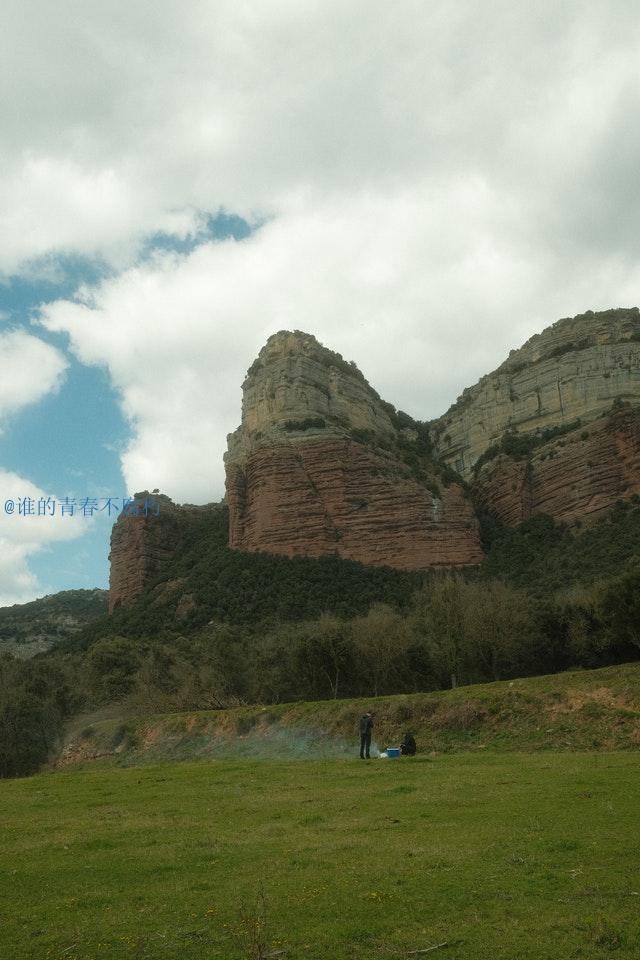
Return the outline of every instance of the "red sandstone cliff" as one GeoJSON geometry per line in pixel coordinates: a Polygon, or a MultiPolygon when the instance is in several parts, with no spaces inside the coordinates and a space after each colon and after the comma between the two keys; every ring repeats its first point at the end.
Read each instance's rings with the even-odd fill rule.
{"type": "Polygon", "coordinates": [[[418,433],[393,423],[393,410],[384,404],[355,367],[319,344],[314,337],[300,332],[282,332],[270,338],[244,382],[242,426],[231,436],[225,460],[230,521],[230,546],[235,549],[317,557],[330,554],[368,564],[410,569],[478,563],[482,558],[477,521],[472,506],[457,483],[446,485],[437,478],[437,468],[420,449],[418,433]]]}
{"type": "MultiPolygon", "coordinates": [[[[132,603],[148,582],[159,573],[164,562],[173,556],[181,548],[185,533],[191,524],[199,522],[215,505],[200,506],[176,505],[165,495],[155,496],[151,496],[152,508],[146,516],[142,510],[136,515],[120,514],[112,529],[111,539],[110,568],[109,612],[132,603]],[[159,508],[156,514],[156,504],[159,508]]],[[[135,499],[142,503],[148,495],[146,492],[135,494],[135,499]]]]}
{"type": "Polygon", "coordinates": [[[608,511],[616,501],[640,494],[640,407],[624,407],[536,448],[529,457],[518,460],[505,456],[499,456],[482,466],[474,486],[477,502],[492,515],[508,525],[516,525],[536,513],[547,513],[560,522],[573,523],[577,520],[596,520],[608,511]]]}

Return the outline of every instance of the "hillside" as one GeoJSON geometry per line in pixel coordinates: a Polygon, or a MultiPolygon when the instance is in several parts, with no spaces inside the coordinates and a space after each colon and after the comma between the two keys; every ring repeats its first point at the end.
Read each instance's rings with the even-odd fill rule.
{"type": "Polygon", "coordinates": [[[344,757],[357,755],[357,721],[364,710],[374,711],[374,752],[399,743],[405,731],[414,732],[421,754],[491,749],[514,751],[564,750],[637,750],[640,745],[640,663],[615,667],[469,686],[454,690],[375,698],[235,708],[223,711],[192,712],[151,717],[120,717],[92,722],[91,717],[78,718],[71,726],[55,766],[62,767],[93,761],[132,765],[157,761],[223,757],[288,758],[344,757]]]}
{"type": "Polygon", "coordinates": [[[117,715],[170,714],[250,703],[277,705],[287,701],[338,698],[331,709],[345,699],[438,690],[459,683],[458,698],[473,684],[493,679],[513,679],[577,667],[602,667],[635,659],[640,645],[640,506],[622,502],[608,517],[586,530],[557,527],[550,518],[538,517],[514,530],[484,524],[488,558],[480,569],[466,574],[422,574],[368,567],[335,558],[290,558],[235,552],[226,547],[224,511],[215,511],[209,534],[194,526],[188,549],[172,559],[164,576],[149,584],[134,605],[92,622],[43,656],[21,661],[0,657],[0,777],[33,772],[59,747],[68,719],[108,708],[117,715]],[[192,601],[185,617],[185,594],[192,601]]]}
{"type": "Polygon", "coordinates": [[[248,624],[277,620],[297,620],[317,617],[329,610],[345,617],[364,613],[373,602],[385,602],[403,608],[421,582],[420,574],[383,568],[368,567],[353,561],[330,557],[316,559],[301,557],[292,558],[233,550],[228,545],[229,511],[222,505],[182,531],[181,547],[146,584],[138,599],[115,610],[109,621],[94,625],[99,632],[123,633],[131,636],[148,635],[160,629],[184,632],[204,626],[212,620],[223,623],[248,624]]]}
{"type": "Polygon", "coordinates": [[[4,652],[23,658],[33,656],[73,637],[89,623],[104,616],[107,610],[108,591],[96,589],[63,591],[28,603],[0,608],[0,655],[4,652]]]}
{"type": "MultiPolygon", "coordinates": [[[[194,633],[213,622],[250,626],[310,620],[327,613],[347,618],[365,614],[372,604],[383,603],[402,612],[408,608],[413,594],[429,579],[426,573],[369,567],[339,558],[290,558],[240,552],[228,548],[228,511],[221,508],[211,511],[205,520],[184,531],[181,550],[168,560],[135,601],[107,616],[105,591],[69,591],[27,604],[0,610],[0,648],[26,657],[57,644],[70,649],[87,646],[100,637],[119,635],[133,637],[194,633]]],[[[621,501],[610,514],[588,528],[560,526],[543,514],[512,529],[483,516],[483,538],[487,559],[469,577],[498,578],[548,601],[574,587],[603,586],[629,572],[640,559],[640,505],[621,501]]]]}
{"type": "Polygon", "coordinates": [[[481,568],[484,577],[502,579],[550,601],[558,594],[569,594],[572,589],[597,585],[602,587],[640,566],[640,498],[635,497],[631,502],[618,501],[610,513],[595,524],[569,526],[555,523],[552,517],[543,514],[536,516],[514,528],[498,524],[485,515],[487,557],[481,568]]]}
{"type": "MultiPolygon", "coordinates": [[[[146,586],[136,601],[91,626],[77,638],[81,643],[104,635],[149,636],[156,632],[185,633],[205,627],[210,621],[241,625],[309,620],[328,612],[346,618],[364,614],[374,602],[388,604],[401,611],[408,607],[412,596],[428,578],[428,573],[370,567],[340,558],[290,558],[232,550],[228,545],[228,512],[221,507],[185,533],[181,549],[146,586]]],[[[554,523],[551,517],[540,516],[512,530],[485,515],[482,527],[487,558],[471,577],[500,578],[550,600],[555,592],[576,585],[602,584],[624,574],[639,556],[640,530],[640,505],[620,502],[616,510],[589,529],[569,528],[554,523]]]]}
{"type": "MultiPolygon", "coordinates": [[[[587,351],[591,362],[625,358],[615,408],[603,411],[585,385],[570,388],[585,401],[589,423],[566,422],[552,411],[542,425],[515,423],[476,458],[470,485],[456,476],[434,447],[438,426],[416,422],[380,399],[356,367],[300,331],[275,334],[264,347],[245,380],[242,425],[228,440],[229,504],[179,505],[159,494],[157,513],[119,517],[112,534],[110,616],[98,591],[80,616],[69,613],[70,595],[0,614],[5,641],[24,654],[46,651],[28,661],[0,658],[0,776],[32,772],[57,748],[68,718],[119,704],[125,712],[143,715],[238,705],[416,693],[583,667],[603,667],[635,659],[640,648],[640,408],[635,403],[638,310],[606,312],[560,321],[509,359],[499,377],[549,369],[587,351]],[[463,541],[477,552],[459,553],[463,541]]],[[[455,408],[466,416],[488,383],[455,408]]]]}

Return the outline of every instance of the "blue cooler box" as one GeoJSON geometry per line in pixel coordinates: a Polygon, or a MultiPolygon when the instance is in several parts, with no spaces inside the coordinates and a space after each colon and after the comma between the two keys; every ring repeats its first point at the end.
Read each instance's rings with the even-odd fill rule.
{"type": "Polygon", "coordinates": [[[396,758],[400,757],[401,753],[400,748],[394,747],[388,747],[386,753],[389,758],[396,758]]]}

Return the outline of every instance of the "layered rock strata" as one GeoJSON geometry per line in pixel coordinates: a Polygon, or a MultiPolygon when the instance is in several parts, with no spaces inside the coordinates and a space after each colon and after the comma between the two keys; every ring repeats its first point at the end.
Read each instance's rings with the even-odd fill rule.
{"type": "Polygon", "coordinates": [[[135,494],[135,500],[142,503],[148,495],[154,508],[146,516],[142,510],[136,515],[120,514],[112,529],[111,537],[109,607],[110,613],[122,606],[128,606],[138,597],[150,580],[157,576],[163,566],[182,546],[185,534],[192,524],[201,522],[216,505],[196,506],[174,504],[169,497],[162,495],[150,495],[146,492],[135,494]],[[155,505],[160,508],[156,514],[155,505]]]}
{"type": "Polygon", "coordinates": [[[412,444],[420,450],[417,431],[397,426],[394,409],[384,404],[355,366],[322,346],[313,336],[298,332],[282,332],[271,337],[250,370],[243,386],[242,426],[228,438],[228,451],[225,457],[227,498],[230,514],[230,546],[235,549],[317,557],[330,554],[374,565],[388,565],[402,569],[477,563],[482,558],[477,521],[473,510],[458,483],[443,484],[437,479],[435,466],[425,457],[412,456],[412,444]]]}
{"type": "Polygon", "coordinates": [[[517,460],[511,457],[499,456],[484,465],[473,485],[477,503],[498,519],[510,526],[517,525],[537,513],[548,513],[557,521],[571,524],[578,520],[583,521],[596,520],[609,511],[616,501],[640,494],[640,407],[626,407],[593,421],[539,447],[528,458],[517,460]]]}
{"type": "Polygon", "coordinates": [[[611,410],[614,400],[640,404],[640,312],[636,308],[587,313],[560,321],[533,337],[518,350],[514,350],[499,368],[465,391],[449,411],[433,424],[437,452],[441,457],[467,479],[471,478],[476,461],[509,430],[530,434],[571,423],[579,418],[584,425],[611,410]]]}

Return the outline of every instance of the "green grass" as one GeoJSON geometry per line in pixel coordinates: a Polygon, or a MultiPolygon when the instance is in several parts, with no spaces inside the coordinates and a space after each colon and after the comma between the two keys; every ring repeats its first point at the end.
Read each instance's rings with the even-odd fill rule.
{"type": "Polygon", "coordinates": [[[436,957],[471,959],[638,957],[640,949],[640,890],[638,814],[640,767],[636,753],[501,753],[484,751],[368,763],[353,759],[281,761],[219,760],[47,773],[29,779],[0,782],[0,820],[3,826],[3,854],[0,866],[0,956],[20,958],[233,960],[252,956],[235,934],[260,919],[254,899],[262,885],[267,902],[266,927],[270,951],[287,949],[286,958],[367,960],[401,955],[447,941],[436,957]],[[243,901],[246,905],[244,927],[239,920],[243,901]]]}

